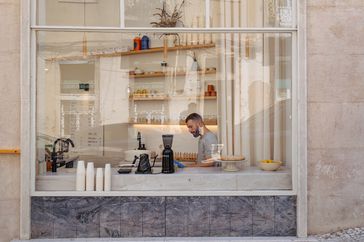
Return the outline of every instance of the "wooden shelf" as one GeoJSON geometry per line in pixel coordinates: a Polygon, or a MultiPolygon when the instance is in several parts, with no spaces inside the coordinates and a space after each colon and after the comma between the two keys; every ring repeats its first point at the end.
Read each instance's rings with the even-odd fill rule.
{"type": "Polygon", "coordinates": [[[94,101],[96,100],[96,96],[93,94],[61,94],[60,97],[61,100],[70,101],[94,101]]]}
{"type": "Polygon", "coordinates": [[[193,99],[206,100],[216,100],[217,98],[217,96],[175,96],[171,97],[130,97],[130,100],[137,101],[158,101],[175,100],[189,100],[193,99]]]}
{"type": "MultiPolygon", "coordinates": [[[[179,121],[174,121],[166,122],[162,124],[158,123],[150,123],[134,122],[129,122],[129,124],[134,125],[154,125],[158,126],[165,125],[177,125],[184,126],[186,125],[183,120],[179,121]]],[[[217,121],[208,121],[204,120],[205,125],[208,126],[217,125],[217,121]]]]}
{"type": "MultiPolygon", "coordinates": [[[[130,78],[136,78],[134,79],[143,78],[148,78],[159,77],[176,76],[185,76],[187,72],[170,72],[164,73],[159,72],[155,73],[139,74],[129,75],[130,78]]],[[[216,74],[216,69],[214,70],[202,71],[198,71],[197,74],[199,75],[216,74]]]]}
{"type": "MultiPolygon", "coordinates": [[[[146,54],[162,52],[164,51],[164,47],[158,47],[156,48],[151,48],[146,50],[134,51],[135,50],[127,51],[117,51],[110,53],[98,53],[90,54],[86,56],[79,55],[77,56],[61,56],[48,58],[45,60],[50,61],[69,61],[82,60],[86,60],[93,59],[101,57],[109,57],[126,56],[135,55],[146,54]]],[[[180,46],[170,47],[166,50],[170,51],[187,50],[193,49],[214,48],[215,44],[213,42],[212,44],[192,45],[180,46]]]]}
{"type": "Polygon", "coordinates": [[[168,97],[131,97],[128,99],[135,101],[163,101],[168,100],[168,97]]]}

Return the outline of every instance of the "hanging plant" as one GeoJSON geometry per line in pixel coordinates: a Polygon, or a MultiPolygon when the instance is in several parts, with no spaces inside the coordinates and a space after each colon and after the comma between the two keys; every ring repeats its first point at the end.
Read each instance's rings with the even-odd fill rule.
{"type": "Polygon", "coordinates": [[[181,20],[182,16],[182,12],[181,9],[185,2],[185,0],[183,0],[181,4],[178,7],[178,4],[176,4],[172,13],[169,13],[166,8],[166,2],[163,2],[163,4],[162,8],[156,8],[159,12],[153,14],[153,16],[159,16],[159,22],[152,22],[150,23],[154,26],[152,27],[176,27],[176,26],[178,22],[182,24],[183,27],[183,23],[181,20]]]}

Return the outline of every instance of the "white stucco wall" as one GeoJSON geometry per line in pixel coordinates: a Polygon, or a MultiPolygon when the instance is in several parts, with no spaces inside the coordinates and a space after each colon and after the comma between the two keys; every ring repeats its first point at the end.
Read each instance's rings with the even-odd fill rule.
{"type": "MultiPolygon", "coordinates": [[[[9,148],[18,148],[20,145],[20,55],[20,17],[20,0],[1,0],[0,3],[0,93],[0,149],[9,148]]],[[[19,237],[20,191],[20,178],[19,174],[20,168],[20,157],[17,155],[0,155],[0,242],[7,242],[11,239],[19,237]]]]}
{"type": "Polygon", "coordinates": [[[308,225],[309,233],[323,233],[349,227],[364,226],[364,135],[364,0],[309,0],[307,13],[308,61],[308,225]]]}

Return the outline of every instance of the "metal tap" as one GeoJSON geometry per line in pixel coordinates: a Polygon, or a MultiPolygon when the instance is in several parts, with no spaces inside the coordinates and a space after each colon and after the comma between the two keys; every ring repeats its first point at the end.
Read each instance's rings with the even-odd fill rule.
{"type": "Polygon", "coordinates": [[[68,152],[69,150],[69,146],[70,144],[73,148],[74,146],[74,144],[72,140],[68,138],[58,138],[58,139],[54,141],[53,148],[53,150],[51,154],[52,164],[52,172],[57,172],[57,168],[62,166],[67,165],[63,158],[64,158],[64,153],[68,152]],[[58,149],[56,152],[56,148],[58,144],[58,149]],[[59,163],[59,167],[58,165],[59,163]]]}

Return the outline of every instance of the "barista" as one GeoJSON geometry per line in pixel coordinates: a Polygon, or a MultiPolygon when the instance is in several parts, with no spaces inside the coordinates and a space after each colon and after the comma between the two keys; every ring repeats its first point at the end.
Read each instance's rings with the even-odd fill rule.
{"type": "Polygon", "coordinates": [[[202,118],[199,114],[195,113],[190,113],[187,117],[185,121],[189,131],[195,138],[199,138],[198,146],[198,150],[197,161],[200,165],[202,160],[203,161],[207,160],[211,158],[211,144],[217,144],[217,139],[216,135],[207,128],[204,123],[202,118]]]}

